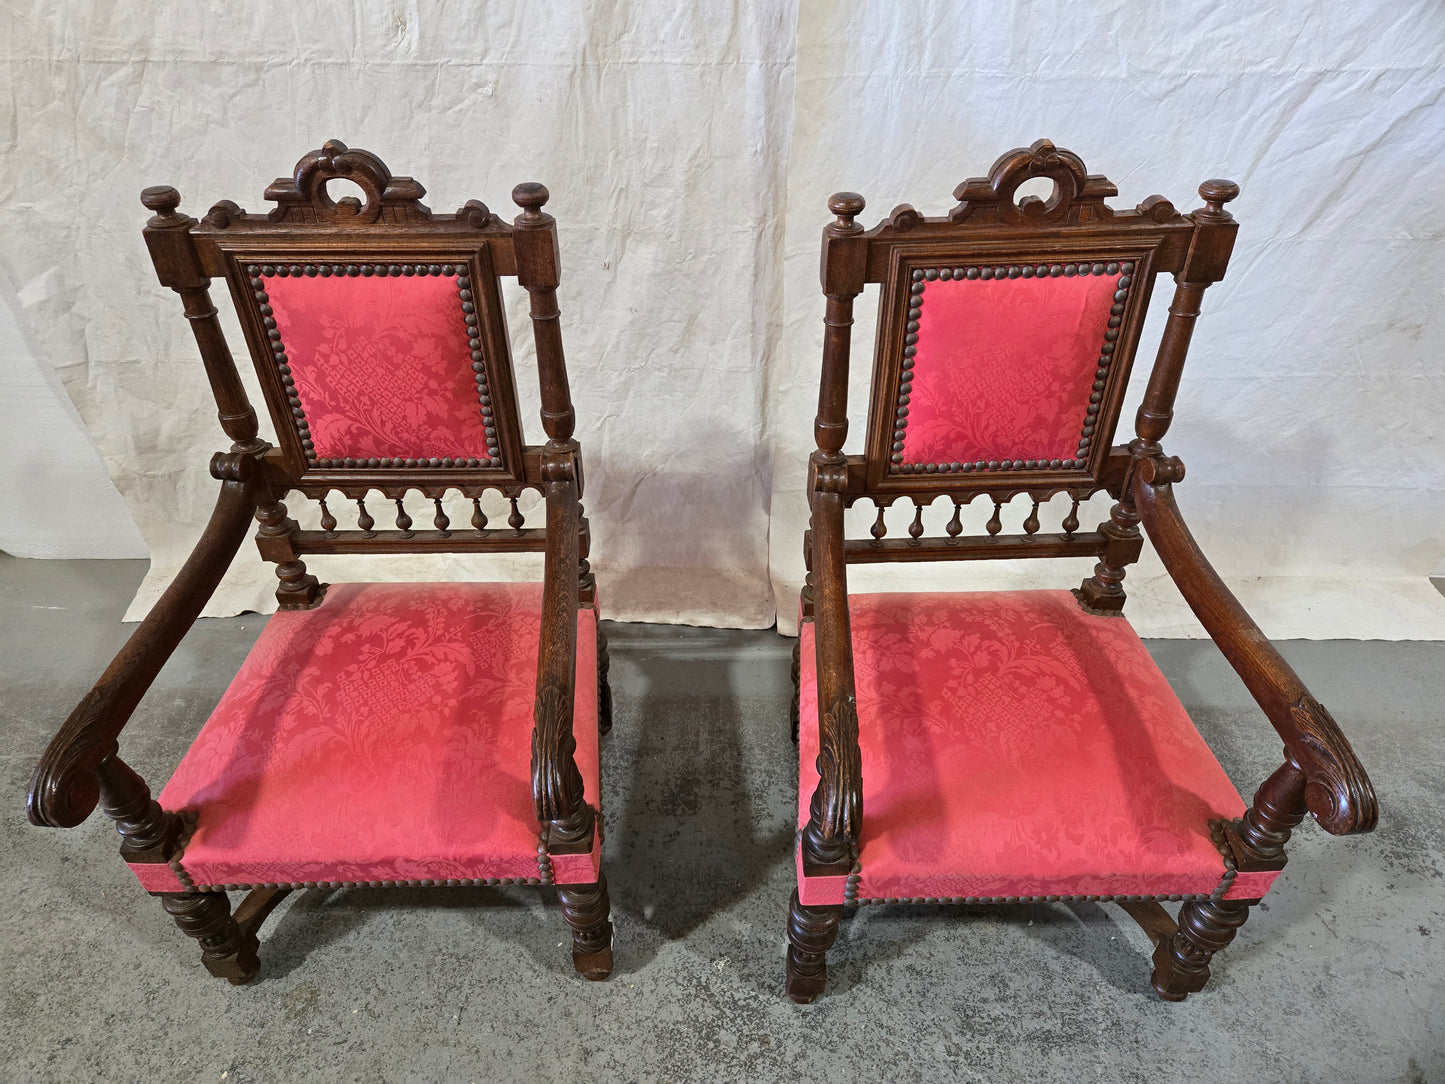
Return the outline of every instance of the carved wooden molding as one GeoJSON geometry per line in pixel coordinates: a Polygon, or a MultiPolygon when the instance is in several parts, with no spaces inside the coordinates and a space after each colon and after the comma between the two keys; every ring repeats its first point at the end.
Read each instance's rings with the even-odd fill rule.
{"type": "Polygon", "coordinates": [[[1329,833],[1339,835],[1371,831],[1378,822],[1378,805],[1373,786],[1345,736],[1326,708],[1311,695],[1305,694],[1291,704],[1289,710],[1298,736],[1287,744],[1287,750],[1306,778],[1305,803],[1317,822],[1329,833]]]}
{"type": "Polygon", "coordinates": [[[539,821],[552,822],[572,816],[583,801],[583,782],[574,760],[576,744],[572,729],[573,699],[571,690],[549,685],[538,691],[535,702],[531,768],[534,802],[539,821]]]}
{"type": "Polygon", "coordinates": [[[860,834],[862,822],[862,767],[855,700],[851,697],[837,703],[821,717],[820,748],[816,763],[820,779],[810,804],[810,818],[804,830],[804,847],[809,856],[821,863],[837,862],[849,855],[860,834]]]}
{"type": "MultiPolygon", "coordinates": [[[[420,201],[426,189],[411,177],[394,177],[383,161],[369,151],[349,148],[339,140],[329,140],[318,150],[307,153],[297,162],[291,178],[278,178],[265,190],[265,197],[279,204],[268,216],[273,223],[358,226],[377,222],[404,223],[430,220],[431,212],[420,201]],[[361,188],[367,197],[364,203],[351,196],[333,201],[325,186],[334,179],[347,179],[361,188]]],[[[208,219],[212,224],[224,228],[221,218],[235,217],[235,206],[216,205],[208,219]]],[[[473,221],[483,216],[469,210],[467,217],[473,221]]]]}
{"type": "MultiPolygon", "coordinates": [[[[995,161],[986,177],[970,178],[959,185],[952,194],[960,203],[950,212],[949,221],[958,223],[1036,226],[1048,224],[1076,225],[1112,219],[1115,213],[1103,200],[1117,195],[1117,187],[1104,176],[1089,174],[1081,157],[1042,138],[1029,147],[1010,150],[995,161]],[[1017,202],[1014,195],[1022,184],[1036,177],[1054,181],[1054,193],[1046,200],[1030,195],[1017,202]]],[[[1178,218],[1171,203],[1159,196],[1151,196],[1136,212],[1158,223],[1178,218]]],[[[894,228],[902,231],[913,227],[917,221],[905,221],[911,212],[916,220],[916,212],[906,205],[894,211],[894,228]]]]}

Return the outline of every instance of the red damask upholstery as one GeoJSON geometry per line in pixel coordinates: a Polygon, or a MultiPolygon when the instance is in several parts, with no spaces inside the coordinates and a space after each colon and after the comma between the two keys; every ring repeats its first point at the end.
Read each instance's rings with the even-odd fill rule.
{"type": "MultiPolygon", "coordinates": [[[[858,899],[1209,895],[1225,884],[1226,865],[1211,835],[1210,821],[1242,815],[1244,804],[1126,619],[1086,614],[1067,591],[861,594],[849,598],[864,788],[858,899]]],[[[799,826],[805,824],[816,784],[817,726],[800,727],[799,826]]],[[[817,719],[813,625],[802,628],[801,718],[817,719]]],[[[805,878],[799,868],[799,892],[803,904],[841,904],[846,878],[805,878]]],[[[1240,872],[1224,894],[1230,898],[1260,898],[1277,874],[1240,872]]]]}
{"type": "Polygon", "coordinates": [[[313,458],[339,467],[348,459],[364,464],[369,459],[398,461],[444,459],[450,464],[484,465],[495,456],[495,439],[489,440],[490,398],[481,350],[471,351],[463,304],[472,305],[470,289],[460,288],[456,277],[438,274],[350,276],[276,273],[260,279],[312,444],[313,458]]]}
{"type": "MultiPolygon", "coordinates": [[[[311,611],[281,612],[273,616],[225,695],[158,798],[164,809],[194,813],[197,822],[179,864],[196,885],[339,882],[545,879],[538,857],[539,826],[531,799],[530,754],[542,592],[540,583],[334,584],[320,605],[311,611]]],[[[595,612],[579,613],[574,728],[587,801],[597,807],[599,788],[595,612]]],[[[550,877],[560,884],[596,882],[599,854],[552,856],[550,877]]],[[[131,866],[150,891],[180,891],[174,869],[156,864],[131,866]]]]}
{"type": "Polygon", "coordinates": [[[1100,363],[1114,352],[1105,335],[1119,326],[1123,305],[1114,299],[1132,283],[1119,264],[1080,265],[1086,272],[1079,275],[1071,263],[1070,275],[1021,277],[971,278],[919,282],[914,304],[919,305],[913,363],[908,375],[906,414],[900,418],[902,464],[975,463],[980,469],[1012,460],[1066,463],[1076,458],[1081,443],[1093,435],[1088,410],[1100,363]]]}

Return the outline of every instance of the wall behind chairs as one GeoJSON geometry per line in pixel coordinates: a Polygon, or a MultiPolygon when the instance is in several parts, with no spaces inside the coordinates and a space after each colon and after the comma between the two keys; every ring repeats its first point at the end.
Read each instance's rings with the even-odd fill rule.
{"type": "Polygon", "coordinates": [[[20,311],[44,298],[48,282],[42,278],[24,294],[18,293],[0,267],[0,461],[6,465],[0,479],[0,551],[23,558],[144,558],[148,551],[74,407],[64,393],[56,373],[27,339],[18,321],[20,311]]]}
{"type": "MultiPolygon", "coordinates": [[[[1124,207],[1157,190],[1188,209],[1199,180],[1221,174],[1242,183],[1240,240],[1231,274],[1207,296],[1168,445],[1190,465],[1179,498],[1203,544],[1274,635],[1445,636],[1445,614],[1425,578],[1445,554],[1445,457],[1440,450],[1445,373],[1441,308],[1445,12],[1432,2],[1293,5],[1287,18],[1255,3],[1221,3],[1182,13],[1175,4],[981,2],[969,5],[838,4],[811,0],[446,7],[400,0],[362,0],[345,20],[304,5],[180,3],[162,13],[79,0],[62,8],[35,0],[0,10],[0,75],[10,90],[0,177],[0,267],[31,303],[16,310],[32,355],[58,372],[154,559],[130,616],[144,612],[190,550],[215,496],[204,464],[224,442],[177,298],[156,284],[141,241],[140,187],[173,183],[196,216],[223,197],[260,211],[264,186],[328,137],[371,150],[429,188],[428,205],[446,212],[475,197],[509,218],[511,186],[531,178],[549,185],[563,249],[563,326],[587,468],[596,567],[608,616],[742,626],[792,625],[802,573],[803,485],[822,343],[817,243],[831,190],[864,192],[869,226],[901,201],[942,214],[954,185],[1009,148],[1048,136],[1118,183],[1124,207]]],[[[323,579],[535,575],[535,562],[456,558],[314,560],[323,579]]],[[[1145,632],[1196,631],[1154,564],[1131,571],[1134,622],[1145,632]]],[[[208,613],[270,607],[274,576],[245,545],[208,613]]],[[[1036,569],[947,568],[924,583],[1072,585],[1088,570],[1055,563],[1036,569]]],[[[525,413],[536,438],[535,372],[521,291],[508,295],[525,413]]],[[[860,448],[874,296],[858,302],[851,449],[860,448]]],[[[1151,358],[1170,290],[1162,283],[1140,360],[1151,358]]],[[[87,482],[66,482],[52,503],[104,482],[92,461],[87,482]]],[[[17,507],[22,518],[39,514],[34,485],[17,507]]]]}

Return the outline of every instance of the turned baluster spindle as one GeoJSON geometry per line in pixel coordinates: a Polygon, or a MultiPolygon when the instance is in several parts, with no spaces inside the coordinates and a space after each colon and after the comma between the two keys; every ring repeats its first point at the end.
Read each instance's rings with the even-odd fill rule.
{"type": "Polygon", "coordinates": [[[924,505],[922,501],[915,499],[915,516],[908,530],[910,537],[911,543],[916,545],[924,533],[923,514],[924,505]]]}
{"type": "Polygon", "coordinates": [[[962,531],[961,517],[961,513],[963,505],[961,501],[954,499],[953,504],[953,515],[945,529],[950,541],[955,541],[962,531]]]}
{"type": "Polygon", "coordinates": [[[434,525],[437,531],[444,537],[449,536],[450,519],[444,511],[441,498],[438,497],[433,499],[435,508],[434,525]]]}
{"type": "Polygon", "coordinates": [[[1001,516],[1002,504],[996,497],[994,500],[994,510],[992,515],[986,525],[986,530],[991,539],[996,537],[1002,529],[1001,516]]]}
{"type": "Polygon", "coordinates": [[[1078,513],[1080,502],[1078,498],[1074,498],[1071,509],[1069,513],[1062,523],[1062,530],[1066,539],[1071,538],[1077,530],[1080,524],[1078,513]]]}
{"type": "Polygon", "coordinates": [[[317,498],[321,511],[320,525],[323,531],[329,534],[335,533],[338,523],[336,519],[329,510],[325,498],[317,498]]]}
{"type": "Polygon", "coordinates": [[[479,496],[471,498],[473,506],[473,513],[470,520],[471,526],[478,531],[482,531],[486,529],[488,521],[487,517],[481,508],[479,496]]]}
{"type": "Polygon", "coordinates": [[[519,532],[523,529],[525,522],[524,517],[518,507],[518,500],[517,496],[511,496],[510,501],[511,510],[507,521],[509,526],[515,531],[519,532]]]}
{"type": "Polygon", "coordinates": [[[357,498],[356,501],[359,511],[358,518],[358,526],[365,536],[370,536],[374,534],[375,521],[367,510],[364,502],[364,498],[357,498]]]}
{"type": "Polygon", "coordinates": [[[403,537],[411,537],[415,533],[411,531],[413,520],[406,512],[402,498],[398,497],[395,502],[397,508],[396,525],[403,537]]]}
{"type": "Polygon", "coordinates": [[[1039,512],[1040,504],[1039,500],[1034,500],[1032,506],[1031,512],[1024,522],[1023,526],[1026,536],[1031,536],[1036,534],[1040,528],[1039,512]]]}
{"type": "Polygon", "coordinates": [[[887,533],[887,527],[885,521],[885,514],[886,506],[880,503],[877,507],[877,513],[875,521],[871,527],[870,532],[875,542],[880,542],[887,533]]]}

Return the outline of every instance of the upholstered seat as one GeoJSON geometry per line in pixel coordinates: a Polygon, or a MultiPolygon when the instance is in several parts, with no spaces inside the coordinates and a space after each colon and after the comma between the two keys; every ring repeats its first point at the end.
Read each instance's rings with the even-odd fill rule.
{"type": "MultiPolygon", "coordinates": [[[[184,891],[180,876],[200,887],[386,882],[595,883],[598,854],[541,856],[530,769],[542,583],[335,584],[313,610],[275,614],[158,800],[165,810],[189,815],[190,840],[169,865],[136,863],[131,866],[150,891],[184,891]]],[[[595,611],[579,611],[574,718],[576,758],[589,804],[598,803],[598,714],[595,611]]]]}
{"type": "MultiPolygon", "coordinates": [[[[875,900],[1007,900],[1068,897],[1259,898],[1277,873],[1233,873],[1210,824],[1242,815],[1244,804],[1126,618],[1087,614],[1068,591],[1015,592],[854,594],[849,599],[863,785],[863,827],[853,876],[800,877],[800,902],[811,906],[875,900]]],[[[817,781],[818,730],[800,730],[799,826],[806,824],[817,781]]],[[[814,624],[802,625],[801,717],[816,718],[814,624]]]]}

